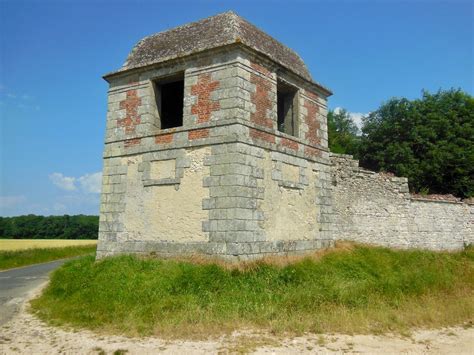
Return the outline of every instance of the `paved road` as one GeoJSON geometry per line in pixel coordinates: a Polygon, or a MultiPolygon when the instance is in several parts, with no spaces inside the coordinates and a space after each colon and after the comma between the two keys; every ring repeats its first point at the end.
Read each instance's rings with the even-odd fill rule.
{"type": "Polygon", "coordinates": [[[48,276],[50,272],[58,267],[69,259],[64,260],[60,260],[47,263],[33,265],[4,271],[0,271],[0,326],[4,324],[12,318],[12,317],[19,308],[27,296],[29,292],[44,282],[48,280],[48,276]]]}

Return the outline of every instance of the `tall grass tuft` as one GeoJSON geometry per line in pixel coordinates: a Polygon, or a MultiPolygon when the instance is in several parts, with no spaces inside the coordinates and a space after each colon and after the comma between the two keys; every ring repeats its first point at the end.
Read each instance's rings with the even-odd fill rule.
{"type": "Polygon", "coordinates": [[[50,284],[42,296],[32,302],[33,308],[41,318],[55,323],[130,335],[146,335],[157,334],[164,337],[205,337],[211,334],[221,334],[243,327],[262,328],[275,332],[341,332],[352,333],[403,332],[414,326],[432,327],[456,324],[473,319],[474,313],[474,249],[453,253],[407,250],[390,250],[385,247],[347,246],[332,251],[284,262],[277,258],[237,265],[201,261],[142,259],[132,256],[120,256],[96,262],[92,256],[69,262],[54,273],[50,284]]]}

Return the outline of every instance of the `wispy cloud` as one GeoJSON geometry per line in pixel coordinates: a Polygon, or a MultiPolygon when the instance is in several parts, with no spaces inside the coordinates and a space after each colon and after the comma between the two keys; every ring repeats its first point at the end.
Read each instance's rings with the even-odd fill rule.
{"type": "Polygon", "coordinates": [[[49,175],[49,180],[58,188],[66,192],[66,193],[55,197],[48,205],[48,210],[52,213],[56,214],[71,213],[97,213],[100,200],[100,196],[102,180],[102,172],[88,173],[78,177],[72,176],[68,176],[59,172],[55,172],[49,175]]]}
{"type": "Polygon", "coordinates": [[[58,187],[63,190],[70,191],[76,190],[76,188],[75,184],[76,178],[74,177],[69,177],[65,176],[61,173],[56,172],[49,175],[49,179],[53,182],[52,183],[58,187]]]}
{"type": "Polygon", "coordinates": [[[83,175],[79,177],[72,177],[66,176],[61,173],[56,172],[49,175],[51,182],[59,188],[66,191],[74,191],[80,189],[80,191],[89,194],[97,194],[101,192],[102,173],[99,172],[88,174],[83,175]]]}
{"type": "MultiPolygon", "coordinates": [[[[359,129],[360,131],[362,127],[362,118],[368,115],[370,113],[352,112],[348,112],[348,113],[350,117],[359,129]]],[[[343,108],[339,107],[337,107],[333,110],[336,114],[340,112],[343,108]]]]}
{"type": "Polygon", "coordinates": [[[0,215],[5,216],[11,216],[29,214],[38,214],[42,215],[59,214],[77,214],[81,213],[90,214],[97,214],[99,209],[102,176],[102,172],[89,173],[78,177],[68,176],[59,172],[54,172],[48,176],[51,183],[62,191],[58,194],[53,194],[36,201],[29,196],[28,198],[23,195],[6,195],[0,196],[0,215]]]}
{"type": "Polygon", "coordinates": [[[26,110],[30,109],[38,111],[40,110],[40,107],[36,101],[34,96],[32,96],[26,93],[18,93],[8,88],[4,85],[0,84],[0,96],[5,100],[2,100],[2,105],[8,106],[7,105],[18,108],[22,110],[26,110]]]}
{"type": "Polygon", "coordinates": [[[16,207],[26,202],[26,197],[23,195],[19,195],[15,196],[0,196],[0,208],[1,210],[16,207]]]}
{"type": "Polygon", "coordinates": [[[82,189],[87,193],[101,193],[102,173],[100,172],[95,172],[97,173],[88,174],[84,175],[79,178],[78,179],[79,185],[80,183],[82,189]]]}

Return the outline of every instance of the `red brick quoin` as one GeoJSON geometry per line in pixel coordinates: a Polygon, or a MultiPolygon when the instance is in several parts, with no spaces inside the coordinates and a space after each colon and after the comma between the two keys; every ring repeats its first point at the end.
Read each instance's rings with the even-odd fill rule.
{"type": "MultiPolygon", "coordinates": [[[[272,109],[272,103],[269,97],[269,94],[271,90],[271,82],[267,79],[256,74],[252,73],[250,78],[250,82],[256,85],[256,92],[251,94],[251,100],[253,104],[255,104],[256,108],[255,112],[252,113],[250,118],[251,122],[264,127],[269,128],[273,128],[273,120],[268,116],[268,112],[272,109]]],[[[253,63],[250,65],[253,69],[265,76],[269,77],[270,73],[267,69],[260,65],[253,63]]]]}
{"type": "Polygon", "coordinates": [[[298,151],[298,144],[296,141],[286,138],[282,137],[280,140],[281,145],[290,149],[295,150],[293,151],[298,151]]]}
{"type": "Polygon", "coordinates": [[[124,143],[124,147],[127,148],[135,146],[140,144],[141,142],[141,138],[133,138],[135,139],[130,139],[125,141],[124,143]]]}
{"type": "Polygon", "coordinates": [[[252,128],[249,129],[249,134],[252,140],[256,140],[265,141],[271,143],[275,143],[275,136],[272,134],[262,131],[252,128]]]}
{"type": "Polygon", "coordinates": [[[172,132],[167,134],[164,134],[156,136],[155,139],[155,143],[158,144],[167,144],[172,142],[174,137],[172,132]]]}
{"type": "Polygon", "coordinates": [[[304,108],[305,106],[307,110],[307,114],[305,117],[305,122],[308,126],[308,130],[305,137],[311,145],[316,145],[320,143],[320,139],[318,136],[318,131],[320,128],[320,124],[318,118],[319,108],[317,104],[309,100],[305,99],[304,108]]]}
{"type": "Polygon", "coordinates": [[[209,137],[209,129],[200,129],[196,130],[190,131],[188,133],[188,139],[191,140],[207,138],[209,137]]]}
{"type": "Polygon", "coordinates": [[[191,87],[191,95],[197,95],[197,103],[191,107],[191,113],[198,115],[197,123],[209,122],[211,113],[220,109],[220,104],[210,99],[211,93],[219,87],[219,81],[212,81],[210,73],[199,74],[197,84],[191,87]]]}
{"type": "Polygon", "coordinates": [[[306,90],[305,91],[306,96],[307,96],[311,99],[315,101],[318,101],[318,95],[310,91],[306,90]]]}
{"type": "Polygon", "coordinates": [[[321,157],[322,154],[320,150],[309,146],[305,146],[304,151],[305,154],[312,157],[321,157]]]}
{"type": "Polygon", "coordinates": [[[137,98],[137,90],[133,89],[126,92],[126,99],[120,102],[120,109],[126,109],[126,114],[125,118],[117,120],[117,125],[124,128],[126,134],[130,134],[135,132],[135,126],[140,124],[140,117],[137,113],[138,107],[141,103],[141,98],[137,98]]]}

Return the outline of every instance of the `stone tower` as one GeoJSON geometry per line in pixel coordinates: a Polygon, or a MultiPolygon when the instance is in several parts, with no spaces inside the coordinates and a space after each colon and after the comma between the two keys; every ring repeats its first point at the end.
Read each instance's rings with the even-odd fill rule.
{"type": "Polygon", "coordinates": [[[198,253],[239,260],[258,257],[268,254],[302,253],[331,245],[332,209],[326,115],[329,90],[313,80],[304,63],[296,53],[232,12],[228,12],[143,38],[132,50],[122,68],[104,76],[110,85],[109,89],[99,233],[98,258],[119,253],[143,253],[164,256],[198,253]]]}

